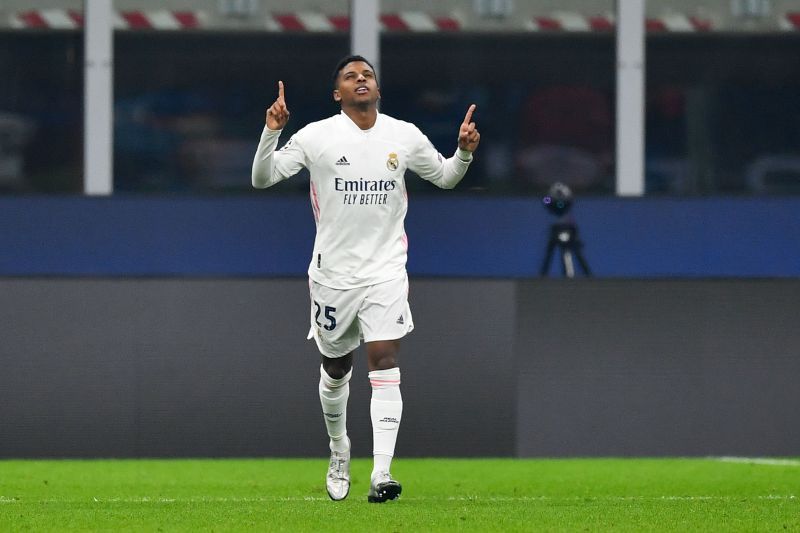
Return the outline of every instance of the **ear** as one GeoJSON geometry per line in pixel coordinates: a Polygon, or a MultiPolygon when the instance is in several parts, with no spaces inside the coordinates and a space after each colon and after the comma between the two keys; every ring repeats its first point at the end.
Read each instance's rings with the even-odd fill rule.
{"type": "Polygon", "coordinates": [[[341,101],[341,97],[340,93],[338,89],[334,89],[333,94],[333,98],[335,102],[339,102],[341,101]]]}

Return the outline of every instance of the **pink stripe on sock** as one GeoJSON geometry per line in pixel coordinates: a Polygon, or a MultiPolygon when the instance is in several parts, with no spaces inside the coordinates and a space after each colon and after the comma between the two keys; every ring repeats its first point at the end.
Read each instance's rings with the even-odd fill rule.
{"type": "Polygon", "coordinates": [[[400,385],[400,380],[370,380],[371,385],[373,389],[382,389],[400,385]]]}

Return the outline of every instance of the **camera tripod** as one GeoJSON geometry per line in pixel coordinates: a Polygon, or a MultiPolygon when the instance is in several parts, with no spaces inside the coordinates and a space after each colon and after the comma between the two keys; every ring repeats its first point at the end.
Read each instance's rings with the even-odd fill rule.
{"type": "Polygon", "coordinates": [[[576,261],[585,276],[591,276],[590,268],[581,251],[583,244],[578,237],[578,228],[573,222],[562,222],[552,224],[550,230],[550,235],[546,250],[545,256],[540,271],[540,276],[547,276],[550,269],[550,264],[553,254],[557,246],[559,248],[562,270],[562,274],[567,278],[575,278],[575,263],[576,261]]]}

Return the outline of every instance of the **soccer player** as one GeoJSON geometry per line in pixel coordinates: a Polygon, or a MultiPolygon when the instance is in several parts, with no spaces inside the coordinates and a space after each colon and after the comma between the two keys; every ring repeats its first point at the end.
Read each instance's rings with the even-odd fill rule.
{"type": "Polygon", "coordinates": [[[389,473],[402,413],[398,360],[399,340],[414,328],[409,305],[406,266],[408,241],[403,227],[408,205],[404,175],[407,168],[441,188],[453,188],[464,176],[481,138],[472,119],[476,106],[471,104],[457,134],[458,147],[453,156],[445,159],[415,125],[379,113],[380,90],[374,68],[367,59],[356,55],[341,59],[333,74],[333,100],[341,105],[341,113],[303,127],[276,151],[279,135],[290,117],[282,81],[278,82],[278,98],[266,111],[266,121],[252,167],[252,186],[264,189],[288,178],[305,167],[310,170],[310,199],[317,232],[308,272],[311,304],[309,340],[313,337],[322,356],[319,392],[331,453],[325,488],[333,501],[346,499],[350,488],[350,443],[346,428],[346,413],[354,351],[364,339],[367,355],[368,375],[372,388],[370,409],[373,431],[374,466],[367,501],[379,503],[398,498],[402,487],[389,473]]]}

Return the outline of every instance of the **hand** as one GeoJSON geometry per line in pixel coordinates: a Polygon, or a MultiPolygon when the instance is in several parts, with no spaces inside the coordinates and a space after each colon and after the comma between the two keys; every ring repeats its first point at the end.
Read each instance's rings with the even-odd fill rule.
{"type": "Polygon", "coordinates": [[[459,148],[472,152],[477,148],[480,141],[480,135],[476,128],[476,124],[472,120],[472,115],[476,108],[476,104],[472,104],[469,108],[459,130],[458,141],[459,148]]]}
{"type": "Polygon", "coordinates": [[[278,81],[278,99],[267,109],[266,116],[266,125],[271,130],[282,130],[288,121],[290,114],[286,105],[284,97],[284,85],[282,81],[278,81]]]}

